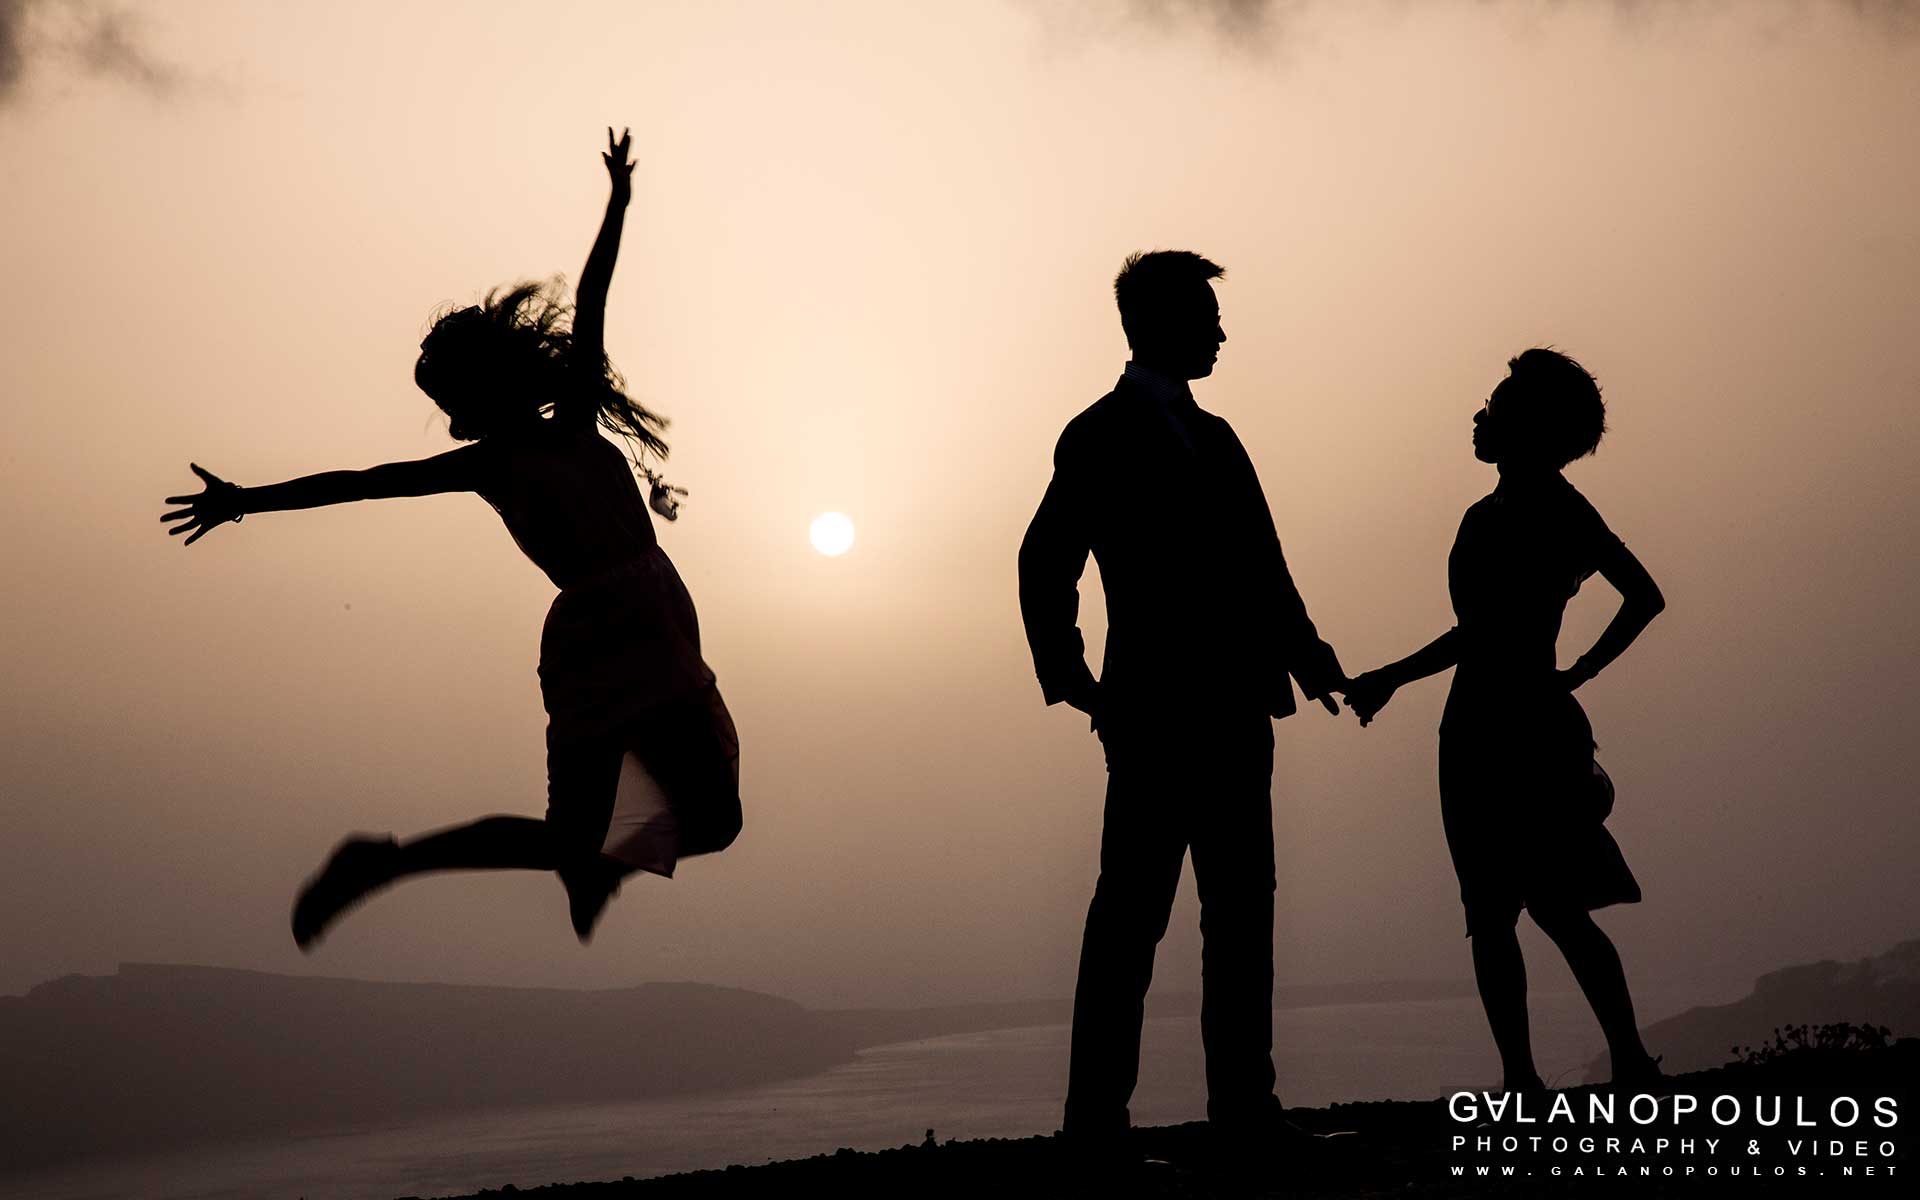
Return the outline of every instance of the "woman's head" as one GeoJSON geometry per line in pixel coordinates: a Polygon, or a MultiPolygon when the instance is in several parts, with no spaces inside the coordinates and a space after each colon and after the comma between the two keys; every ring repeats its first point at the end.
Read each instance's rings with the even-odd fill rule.
{"type": "Polygon", "coordinates": [[[422,341],[414,372],[415,382],[448,415],[450,435],[466,442],[505,432],[549,414],[556,402],[568,398],[591,405],[600,424],[633,442],[640,451],[664,457],[668,448],[660,436],[667,422],[625,395],[623,382],[602,354],[597,362],[576,362],[569,322],[570,309],[547,284],[525,282],[490,292],[480,304],[449,310],[438,316],[422,341]]]}
{"type": "Polygon", "coordinates": [[[1484,462],[1558,469],[1595,451],[1605,430],[1605,408],[1597,382],[1577,361],[1550,348],[1533,348],[1510,360],[1508,377],[1499,384],[1475,418],[1473,440],[1475,455],[1484,462]]]}

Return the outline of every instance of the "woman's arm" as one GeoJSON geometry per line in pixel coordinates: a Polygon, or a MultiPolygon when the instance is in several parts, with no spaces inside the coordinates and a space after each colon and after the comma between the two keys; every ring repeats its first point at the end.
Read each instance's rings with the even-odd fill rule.
{"type": "Polygon", "coordinates": [[[1345,697],[1364,727],[1385,706],[1399,687],[1439,673],[1456,665],[1458,660],[1457,629],[1449,629],[1422,648],[1399,660],[1354,678],[1345,697]]]}
{"type": "Polygon", "coordinates": [[[244,488],[221,479],[195,464],[189,465],[207,486],[200,494],[167,497],[166,503],[187,506],[162,515],[162,522],[177,522],[168,531],[172,535],[188,534],[186,544],[191,545],[217,524],[237,522],[248,513],[302,509],[363,500],[424,495],[476,489],[479,445],[468,445],[426,459],[389,463],[364,470],[324,472],[262,487],[244,488]]]}
{"type": "Polygon", "coordinates": [[[1617,539],[1609,538],[1603,547],[1596,571],[1622,595],[1622,605],[1590,650],[1579,657],[1571,668],[1557,673],[1569,692],[1582,686],[1612,663],[1665,607],[1664,597],[1651,575],[1627,547],[1617,539]]]}
{"type": "Polygon", "coordinates": [[[572,333],[574,350],[582,364],[596,364],[605,356],[605,310],[623,227],[625,210],[631,198],[631,176],[634,164],[629,158],[631,142],[630,132],[624,130],[617,142],[608,127],[608,149],[602,156],[609,175],[611,189],[605,216],[577,283],[572,333]]]}

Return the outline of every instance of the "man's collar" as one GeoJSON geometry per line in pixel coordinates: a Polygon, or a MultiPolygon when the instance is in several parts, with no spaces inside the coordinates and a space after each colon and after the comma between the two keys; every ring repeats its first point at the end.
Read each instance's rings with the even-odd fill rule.
{"type": "Polygon", "coordinates": [[[1141,363],[1137,360],[1130,360],[1125,366],[1122,378],[1132,382],[1165,404],[1193,404],[1192,393],[1187,381],[1172,378],[1141,363]]]}

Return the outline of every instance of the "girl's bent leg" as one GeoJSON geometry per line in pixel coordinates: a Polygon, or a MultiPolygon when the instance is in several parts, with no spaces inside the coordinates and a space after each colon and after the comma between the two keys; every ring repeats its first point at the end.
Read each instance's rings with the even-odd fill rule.
{"type": "Polygon", "coordinates": [[[629,748],[664,789],[678,829],[678,857],[714,853],[729,847],[741,832],[743,820],[739,788],[739,741],[731,716],[716,691],[661,713],[634,733],[629,748]]]}

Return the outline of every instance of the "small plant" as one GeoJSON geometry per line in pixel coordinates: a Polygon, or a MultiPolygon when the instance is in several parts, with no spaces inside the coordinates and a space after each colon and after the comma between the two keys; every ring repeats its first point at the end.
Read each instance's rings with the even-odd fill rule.
{"type": "Polygon", "coordinates": [[[1774,1028],[1772,1042],[1755,1047],[1735,1046],[1730,1049],[1734,1062],[1755,1065],[1771,1062],[1792,1055],[1811,1052],[1854,1053],[1885,1050],[1893,1040],[1889,1027],[1839,1022],[1814,1027],[1809,1024],[1790,1025],[1774,1028]]]}

